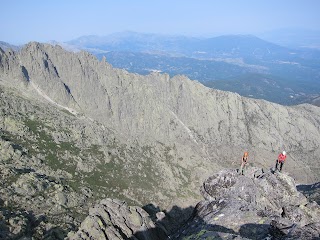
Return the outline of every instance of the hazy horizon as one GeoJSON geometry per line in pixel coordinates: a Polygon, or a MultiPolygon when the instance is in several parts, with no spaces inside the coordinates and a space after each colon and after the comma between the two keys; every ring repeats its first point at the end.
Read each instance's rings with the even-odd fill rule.
{"type": "Polygon", "coordinates": [[[320,31],[318,9],[320,9],[320,1],[314,0],[301,1],[297,0],[289,1],[255,1],[251,0],[233,1],[215,1],[205,0],[200,2],[179,0],[173,1],[166,0],[159,2],[153,2],[142,0],[129,2],[124,0],[116,1],[92,1],[88,2],[71,0],[67,1],[29,1],[15,0],[2,3],[3,12],[0,16],[0,25],[1,29],[0,40],[13,44],[23,44],[30,41],[46,42],[53,40],[63,42],[87,35],[96,35],[103,36],[119,32],[128,31],[172,35],[201,36],[209,37],[228,34],[250,34],[257,35],[280,29],[303,29],[315,31],[320,31]]]}

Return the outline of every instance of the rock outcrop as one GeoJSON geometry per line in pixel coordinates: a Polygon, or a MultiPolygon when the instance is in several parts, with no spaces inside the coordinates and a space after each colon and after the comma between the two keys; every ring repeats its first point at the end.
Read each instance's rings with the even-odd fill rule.
{"type": "Polygon", "coordinates": [[[249,168],[246,176],[239,175],[235,170],[224,170],[207,179],[201,188],[201,192],[205,200],[201,201],[195,208],[194,215],[179,231],[171,236],[171,239],[206,239],[210,238],[235,239],[316,239],[320,237],[320,206],[315,202],[309,202],[306,197],[297,191],[295,183],[293,179],[287,175],[277,172],[264,172],[256,168],[249,168]]]}
{"type": "Polygon", "coordinates": [[[156,213],[157,218],[153,219],[145,210],[139,207],[130,207],[124,202],[113,199],[105,199],[91,209],[88,216],[82,223],[78,231],[69,233],[70,239],[137,239],[141,240],[174,239],[293,239],[318,239],[320,235],[320,206],[314,201],[310,202],[306,197],[297,190],[294,180],[287,175],[279,172],[273,172],[251,167],[245,175],[241,175],[235,170],[224,170],[208,178],[203,184],[200,190],[204,199],[197,204],[191,217],[172,232],[168,231],[173,222],[165,221],[169,214],[161,212],[156,213]]]}
{"type": "Polygon", "coordinates": [[[104,199],[102,201],[89,211],[89,215],[81,224],[79,230],[75,233],[70,233],[69,235],[71,240],[84,239],[84,240],[95,239],[110,239],[114,240],[127,239],[139,239],[143,240],[154,239],[166,239],[167,237],[165,229],[156,226],[147,212],[140,207],[130,207],[124,202],[113,199],[104,199]]]}

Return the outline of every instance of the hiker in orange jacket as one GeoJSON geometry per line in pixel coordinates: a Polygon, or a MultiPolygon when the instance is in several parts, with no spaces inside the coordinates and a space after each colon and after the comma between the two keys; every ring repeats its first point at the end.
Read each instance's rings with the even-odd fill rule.
{"type": "Polygon", "coordinates": [[[245,151],[241,161],[240,173],[243,175],[244,175],[244,170],[246,163],[247,165],[248,157],[248,153],[246,150],[246,153],[245,151]]]}
{"type": "Polygon", "coordinates": [[[284,150],[283,152],[279,154],[278,159],[277,158],[276,163],[275,170],[278,170],[281,172],[283,165],[286,159],[286,153],[284,150]],[[280,166],[280,170],[278,168],[278,163],[280,166]]]}

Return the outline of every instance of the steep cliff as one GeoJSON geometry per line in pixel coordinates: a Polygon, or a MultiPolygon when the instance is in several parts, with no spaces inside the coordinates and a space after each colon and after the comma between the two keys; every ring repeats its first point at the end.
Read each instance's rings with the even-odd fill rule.
{"type": "Polygon", "coordinates": [[[214,169],[237,164],[244,149],[248,149],[250,153],[252,162],[264,167],[271,167],[279,151],[286,150],[289,155],[286,170],[291,172],[300,182],[313,182],[319,180],[319,161],[320,111],[318,107],[307,105],[287,107],[259,100],[244,98],[236,94],[214,90],[205,87],[196,81],[192,81],[183,76],[178,76],[171,78],[165,74],[153,74],[146,76],[130,74],[123,70],[113,68],[104,59],[100,62],[91,55],[85,52],[75,53],[68,52],[57,46],[35,43],[30,43],[19,52],[1,52],[0,76],[4,84],[10,84],[21,89],[24,93],[48,101],[75,113],[81,114],[98,122],[116,131],[118,135],[122,135],[128,142],[137,141],[142,145],[156,145],[160,142],[171,148],[176,149],[175,156],[181,166],[190,166],[198,168],[196,163],[200,163],[198,169],[205,162],[214,169]]]}

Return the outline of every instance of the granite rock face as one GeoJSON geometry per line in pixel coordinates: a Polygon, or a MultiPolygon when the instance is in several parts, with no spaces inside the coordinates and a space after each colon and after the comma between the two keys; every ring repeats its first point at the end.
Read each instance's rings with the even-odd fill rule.
{"type": "Polygon", "coordinates": [[[314,239],[320,238],[320,206],[315,202],[309,202],[306,197],[299,192],[293,179],[285,174],[277,172],[273,173],[268,171],[264,172],[255,168],[251,168],[247,171],[254,173],[254,175],[239,175],[235,170],[224,170],[208,178],[203,184],[201,188],[201,192],[205,200],[202,201],[196,206],[193,217],[176,233],[171,236],[171,239],[207,239],[211,237],[216,237],[226,239],[314,239]]]}
{"type": "MultiPolygon", "coordinates": [[[[109,231],[120,237],[136,237],[143,232],[144,239],[171,233],[190,216],[190,210],[201,198],[197,187],[205,181],[202,192],[206,200],[196,207],[202,223],[207,221],[202,212],[220,219],[205,206],[208,202],[222,214],[230,214],[237,211],[228,207],[228,201],[242,209],[249,209],[247,219],[263,221],[254,211],[282,216],[288,223],[272,218],[274,228],[282,230],[281,225],[301,221],[293,231],[300,232],[308,226],[311,233],[317,225],[312,217],[318,210],[312,205],[302,205],[305,200],[295,189],[295,181],[300,184],[319,182],[320,128],[320,111],[318,107],[309,105],[286,107],[260,100],[244,98],[236,94],[210,89],[185,77],[154,73],[147,76],[142,76],[114,68],[104,60],[100,61],[86,52],[70,53],[60,47],[46,44],[30,43],[18,51],[0,50],[0,190],[4,215],[1,219],[1,232],[12,238],[23,236],[43,238],[55,235],[62,240],[70,230],[82,237],[88,226],[92,226],[99,231],[91,234],[103,234],[109,231]],[[77,231],[89,208],[95,205],[96,201],[107,198],[126,200],[130,205],[141,206],[155,205],[158,210],[148,216],[140,207],[131,208],[115,200],[105,200],[95,208],[101,210],[107,206],[120,209],[125,216],[121,218],[118,212],[109,219],[115,226],[106,223],[95,225],[100,216],[92,209],[89,220],[77,231]],[[231,171],[209,178],[213,173],[226,168],[237,169],[244,149],[249,151],[249,165],[256,167],[246,171],[246,177],[239,176],[231,171]],[[267,172],[274,167],[276,157],[283,149],[289,153],[284,168],[284,174],[266,175],[260,179],[261,169],[267,172]],[[271,194],[273,185],[277,195],[285,191],[284,198],[292,203],[288,209],[284,207],[282,200],[270,199],[261,189],[271,194]],[[125,219],[132,209],[139,214],[140,223],[125,219]],[[310,208],[310,216],[305,216],[304,211],[310,208]],[[124,227],[123,221],[130,222],[128,229],[124,227]],[[243,190],[232,192],[236,185],[243,190]],[[287,179],[287,173],[294,178],[287,179]],[[230,199],[234,195],[240,199],[230,199]],[[256,186],[257,181],[261,181],[260,185],[256,186]],[[285,183],[282,187],[281,177],[285,183]],[[105,230],[100,231],[98,225],[105,230]]],[[[253,223],[240,219],[237,226],[221,225],[225,234],[237,234],[248,229],[243,225],[253,223]]],[[[269,221],[264,227],[270,227],[269,221]]],[[[243,210],[238,215],[243,216],[243,210]]]]}
{"type": "MultiPolygon", "coordinates": [[[[289,107],[279,105],[260,100],[250,99],[228,92],[223,92],[205,87],[196,81],[192,81],[183,76],[176,76],[171,78],[166,74],[153,73],[147,76],[142,76],[114,68],[104,60],[100,62],[93,56],[85,52],[74,53],[68,52],[57,46],[32,42],[18,52],[6,51],[1,51],[0,58],[0,77],[2,83],[21,89],[24,94],[49,102],[57,107],[61,107],[75,114],[81,114],[102,124],[116,131],[118,135],[122,135],[126,141],[137,141],[142,145],[156,145],[160,142],[172,148],[176,148],[178,158],[182,158],[182,165],[193,165],[199,161],[203,164],[210,162],[213,170],[218,170],[233,164],[237,165],[242,153],[245,149],[249,150],[251,159],[262,167],[271,167],[275,158],[280,151],[285,150],[289,153],[287,168],[296,178],[300,183],[312,183],[319,180],[319,163],[320,109],[314,106],[304,105],[289,107]],[[307,168],[311,163],[313,168],[307,168]]],[[[203,171],[199,168],[197,172],[203,171]]]]}
{"type": "MultiPolygon", "coordinates": [[[[12,211],[10,216],[20,212],[27,212],[27,216],[32,216],[27,222],[32,227],[22,233],[33,238],[36,234],[39,239],[51,234],[59,235],[59,239],[63,239],[69,231],[76,229],[87,214],[89,208],[98,200],[108,197],[124,199],[132,204],[146,205],[152,202],[164,209],[170,208],[172,200],[179,204],[179,196],[185,194],[184,200],[190,201],[195,195],[189,195],[191,191],[187,184],[189,173],[173,163],[169,163],[170,158],[158,153],[162,149],[151,147],[142,147],[136,144],[128,145],[118,136],[116,137],[112,130],[83,116],[75,116],[69,112],[58,108],[54,108],[46,102],[39,102],[19,94],[8,87],[0,86],[0,192],[1,198],[5,204],[3,209],[12,211]],[[164,159],[168,162],[166,166],[160,161],[164,159]],[[30,220],[42,216],[40,220],[30,220]],[[31,230],[40,226],[41,230],[31,230]]],[[[169,151],[162,147],[164,153],[169,151]]]]}
{"type": "Polygon", "coordinates": [[[96,205],[89,211],[89,215],[81,224],[79,230],[75,233],[70,233],[70,239],[115,239],[137,239],[146,240],[166,239],[167,237],[164,229],[156,228],[155,224],[151,219],[148,213],[140,207],[133,207],[129,206],[124,202],[114,199],[105,199],[96,205]]]}
{"type": "Polygon", "coordinates": [[[168,230],[173,223],[166,221],[169,213],[157,212],[155,219],[140,207],[130,207],[124,202],[113,199],[105,199],[90,209],[89,215],[82,223],[78,231],[69,233],[70,239],[139,239],[143,240],[170,239],[287,239],[318,239],[320,235],[320,207],[315,201],[311,202],[297,190],[294,180],[287,175],[279,172],[264,171],[257,168],[249,168],[247,174],[241,175],[235,170],[226,169],[208,178],[199,189],[204,199],[196,205],[191,217],[177,228],[168,230]]]}

